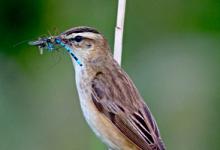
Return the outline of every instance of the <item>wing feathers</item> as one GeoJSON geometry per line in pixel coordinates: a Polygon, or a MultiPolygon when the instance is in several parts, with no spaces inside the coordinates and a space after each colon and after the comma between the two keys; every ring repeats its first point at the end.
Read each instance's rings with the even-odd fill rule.
{"type": "Polygon", "coordinates": [[[120,81],[115,80],[115,73],[110,72],[106,73],[98,72],[94,78],[91,85],[92,89],[92,99],[94,103],[98,110],[106,116],[128,139],[137,145],[140,149],[145,150],[163,150],[165,149],[160,138],[159,132],[157,128],[156,122],[154,121],[152,116],[148,108],[144,103],[139,95],[138,91],[137,91],[132,82],[128,77],[121,74],[120,81]],[[122,94],[134,95],[130,98],[126,95],[122,94]],[[128,98],[126,99],[119,99],[121,98],[128,98]],[[120,95],[116,95],[119,93],[120,95]],[[125,88],[127,89],[120,89],[125,88]],[[123,92],[126,91],[126,93],[123,92]]]}

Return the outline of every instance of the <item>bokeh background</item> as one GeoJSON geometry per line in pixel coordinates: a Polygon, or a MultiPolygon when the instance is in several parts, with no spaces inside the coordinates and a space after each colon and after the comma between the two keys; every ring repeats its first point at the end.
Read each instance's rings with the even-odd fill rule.
{"type": "MultiPolygon", "coordinates": [[[[0,6],[0,96],[0,150],[102,150],[106,148],[91,131],[83,118],[79,105],[79,101],[75,85],[74,72],[70,59],[64,51],[45,52],[44,55],[40,55],[37,48],[28,46],[27,42],[40,36],[58,33],[75,26],[83,25],[95,27],[102,32],[113,46],[115,19],[116,21],[117,0],[39,0],[35,1],[27,0],[3,0],[0,6]]],[[[127,0],[127,7],[124,40],[123,62],[122,66],[132,78],[144,98],[147,102],[157,121],[164,141],[168,150],[205,150],[209,149],[216,150],[220,149],[220,39],[220,0],[141,0],[137,1],[127,0]]]]}

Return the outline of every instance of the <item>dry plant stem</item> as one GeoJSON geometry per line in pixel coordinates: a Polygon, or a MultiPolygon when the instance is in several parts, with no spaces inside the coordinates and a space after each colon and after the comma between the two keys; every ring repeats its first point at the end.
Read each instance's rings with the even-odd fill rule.
{"type": "Polygon", "coordinates": [[[119,64],[120,66],[121,64],[122,50],[123,40],[123,36],[124,22],[125,14],[126,0],[118,0],[118,7],[117,18],[117,22],[115,30],[115,34],[114,51],[114,58],[119,64]]]}

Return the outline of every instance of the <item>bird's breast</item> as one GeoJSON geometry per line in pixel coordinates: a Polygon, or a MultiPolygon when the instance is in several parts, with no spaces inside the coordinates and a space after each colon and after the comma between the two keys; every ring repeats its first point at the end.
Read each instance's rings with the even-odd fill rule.
{"type": "Polygon", "coordinates": [[[91,94],[92,90],[91,86],[90,85],[89,80],[85,79],[81,76],[80,78],[79,73],[76,79],[77,88],[78,92],[80,101],[81,108],[84,116],[87,122],[91,128],[100,139],[111,148],[115,150],[134,150],[136,149],[134,145],[125,137],[109,119],[107,119],[105,115],[98,111],[92,100],[91,94]]]}

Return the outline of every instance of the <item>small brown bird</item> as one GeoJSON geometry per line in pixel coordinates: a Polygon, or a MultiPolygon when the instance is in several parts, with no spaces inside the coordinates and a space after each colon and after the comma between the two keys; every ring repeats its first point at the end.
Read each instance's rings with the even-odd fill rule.
{"type": "Polygon", "coordinates": [[[108,43],[102,34],[95,29],[88,27],[77,27],[66,31],[58,36],[63,42],[66,45],[72,49],[75,55],[81,63],[81,65],[72,58],[75,70],[76,83],[80,101],[81,108],[85,118],[89,125],[98,137],[107,145],[109,149],[116,150],[166,150],[162,140],[155,120],[140,94],[132,81],[126,73],[113,58],[108,43]]]}

